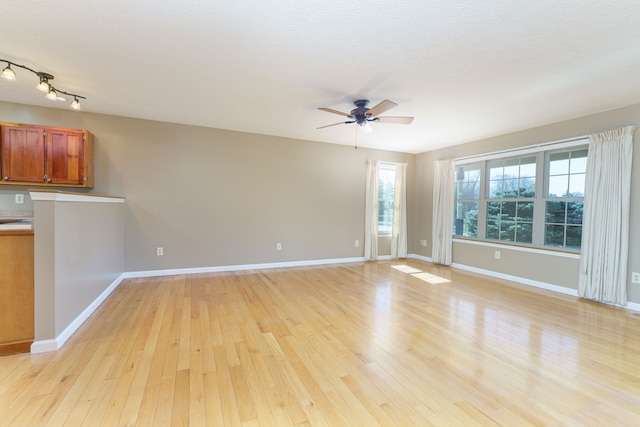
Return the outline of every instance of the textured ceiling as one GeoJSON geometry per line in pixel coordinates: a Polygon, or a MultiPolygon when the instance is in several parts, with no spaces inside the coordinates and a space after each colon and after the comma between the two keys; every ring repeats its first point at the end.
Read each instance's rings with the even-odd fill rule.
{"type": "MultiPolygon", "coordinates": [[[[3,0],[0,18],[0,57],[55,75],[56,87],[86,96],[82,111],[117,115],[350,145],[356,141],[355,124],[316,130],[320,126],[341,121],[340,116],[317,110],[321,106],[349,112],[355,99],[368,98],[373,104],[388,98],[400,105],[384,115],[416,117],[412,125],[375,124],[373,133],[358,135],[358,145],[416,153],[598,112],[640,102],[640,1],[529,0],[493,1],[417,1],[243,0],[235,1],[175,0],[45,1],[3,0]]],[[[18,83],[0,79],[0,100],[68,109],[68,103],[52,103],[34,89],[35,77],[17,69],[18,83]]]]}

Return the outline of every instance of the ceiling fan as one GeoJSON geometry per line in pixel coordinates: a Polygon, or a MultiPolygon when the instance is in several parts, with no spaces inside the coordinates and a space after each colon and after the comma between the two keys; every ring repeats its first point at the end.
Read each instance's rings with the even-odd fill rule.
{"type": "Polygon", "coordinates": [[[347,117],[349,121],[340,122],[322,126],[316,129],[325,128],[342,124],[349,124],[354,123],[363,127],[363,131],[368,132],[372,131],[369,122],[404,124],[409,124],[413,122],[414,117],[388,116],[378,116],[381,114],[397,106],[397,103],[388,100],[384,100],[371,108],[367,108],[370,100],[362,99],[353,101],[356,108],[346,113],[329,108],[321,107],[317,109],[347,117]]]}

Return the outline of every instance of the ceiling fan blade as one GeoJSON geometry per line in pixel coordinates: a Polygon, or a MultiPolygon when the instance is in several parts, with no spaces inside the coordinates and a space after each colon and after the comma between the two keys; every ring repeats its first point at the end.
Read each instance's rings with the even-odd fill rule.
{"type": "Polygon", "coordinates": [[[373,117],[377,116],[397,106],[397,103],[388,100],[384,100],[379,103],[367,111],[367,115],[371,115],[373,117]]]}
{"type": "Polygon", "coordinates": [[[316,128],[319,129],[325,128],[329,127],[343,124],[347,124],[354,123],[354,121],[347,121],[345,122],[340,122],[323,126],[316,128]]]}
{"type": "Polygon", "coordinates": [[[329,108],[324,107],[320,107],[317,109],[324,111],[340,115],[347,117],[351,117],[350,114],[346,113],[336,110],[329,108]]]}
{"type": "Polygon", "coordinates": [[[375,122],[383,123],[404,124],[411,124],[414,118],[414,117],[391,116],[384,116],[382,117],[376,117],[375,122]]]}

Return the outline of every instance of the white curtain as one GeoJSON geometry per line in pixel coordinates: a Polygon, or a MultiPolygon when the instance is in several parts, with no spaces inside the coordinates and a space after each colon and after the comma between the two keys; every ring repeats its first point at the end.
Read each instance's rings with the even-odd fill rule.
{"type": "Polygon", "coordinates": [[[365,227],[364,256],[366,260],[378,260],[378,160],[368,160],[367,164],[365,212],[365,227]]]}
{"type": "Polygon", "coordinates": [[[434,162],[433,212],[432,227],[432,259],[434,263],[446,265],[451,265],[452,261],[452,239],[454,215],[454,198],[455,160],[443,160],[434,162]]]}
{"type": "Polygon", "coordinates": [[[391,258],[407,258],[407,226],[406,203],[406,177],[407,163],[401,163],[396,165],[394,192],[394,206],[392,230],[391,253],[391,258]]]}
{"type": "Polygon", "coordinates": [[[583,224],[578,293],[580,297],[597,301],[625,305],[627,301],[627,272],[629,237],[629,221],[633,134],[635,125],[595,134],[589,136],[589,144],[583,214],[583,224]]]}

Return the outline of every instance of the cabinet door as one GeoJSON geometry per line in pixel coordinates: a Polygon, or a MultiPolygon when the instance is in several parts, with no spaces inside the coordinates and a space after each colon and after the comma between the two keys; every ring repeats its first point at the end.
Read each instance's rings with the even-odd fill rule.
{"type": "Polygon", "coordinates": [[[7,354],[17,352],[28,352],[34,337],[34,235],[1,235],[0,240],[0,298],[0,354],[7,354]]]}
{"type": "Polygon", "coordinates": [[[23,126],[2,126],[2,145],[1,149],[2,161],[2,176],[4,181],[9,182],[13,181],[42,183],[44,179],[45,153],[45,141],[43,128],[23,126]]]}
{"type": "Polygon", "coordinates": [[[52,184],[70,184],[81,185],[86,182],[85,169],[85,148],[84,133],[81,131],[62,129],[47,129],[46,171],[47,181],[52,184]]]}

